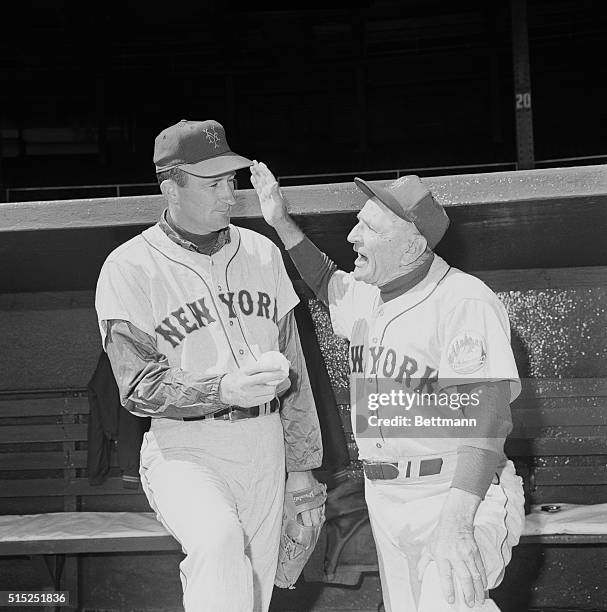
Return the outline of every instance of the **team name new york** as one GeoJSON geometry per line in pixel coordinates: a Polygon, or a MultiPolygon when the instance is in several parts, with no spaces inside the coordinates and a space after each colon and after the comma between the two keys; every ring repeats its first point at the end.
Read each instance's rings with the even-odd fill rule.
{"type": "MultiPolygon", "coordinates": [[[[177,308],[165,317],[154,330],[161,336],[170,343],[172,347],[176,347],[185,339],[186,335],[216,322],[216,318],[211,313],[207,305],[205,296],[177,308]]],[[[218,294],[219,301],[225,309],[229,319],[237,319],[237,310],[244,315],[261,317],[277,323],[277,303],[276,298],[272,299],[267,293],[258,291],[255,299],[249,291],[243,289],[237,292],[227,292],[218,294]],[[272,316],[270,312],[271,306],[273,310],[272,316]]]]}

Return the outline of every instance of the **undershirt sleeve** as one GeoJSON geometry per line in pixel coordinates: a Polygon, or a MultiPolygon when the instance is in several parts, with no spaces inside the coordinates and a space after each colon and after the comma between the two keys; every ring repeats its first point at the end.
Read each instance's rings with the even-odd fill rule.
{"type": "Polygon", "coordinates": [[[331,277],[338,269],[337,265],[325,254],[321,251],[305,236],[304,239],[287,251],[289,254],[302,278],[319,299],[327,306],[329,306],[328,289],[329,281],[331,277]]]}
{"type": "Polygon", "coordinates": [[[505,439],[513,428],[509,402],[510,392],[509,380],[466,385],[459,385],[457,389],[459,393],[478,394],[479,400],[478,405],[470,405],[463,408],[464,416],[469,419],[475,419],[477,424],[475,428],[475,437],[468,439],[458,448],[456,468],[451,487],[461,489],[477,495],[483,499],[500,465],[505,461],[504,450],[505,439]]]}

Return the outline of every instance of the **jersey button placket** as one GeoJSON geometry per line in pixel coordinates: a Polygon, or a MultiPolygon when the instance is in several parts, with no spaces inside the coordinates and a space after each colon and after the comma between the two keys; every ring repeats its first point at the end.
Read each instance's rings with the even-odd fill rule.
{"type": "MultiPolygon", "coordinates": [[[[377,337],[373,337],[371,341],[372,345],[376,345],[378,341],[378,338],[377,337]]],[[[374,378],[371,376],[369,376],[367,380],[368,380],[369,383],[373,382],[374,378]]]]}

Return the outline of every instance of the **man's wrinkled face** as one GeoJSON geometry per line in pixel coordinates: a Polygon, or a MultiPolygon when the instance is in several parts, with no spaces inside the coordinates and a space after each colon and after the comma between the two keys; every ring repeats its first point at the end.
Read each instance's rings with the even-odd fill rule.
{"type": "Polygon", "coordinates": [[[403,266],[414,261],[420,253],[414,252],[412,248],[416,238],[419,234],[413,223],[401,219],[389,210],[375,198],[370,198],[357,216],[358,222],[348,235],[347,240],[352,243],[354,250],[359,254],[355,261],[354,278],[372,285],[381,286],[401,275],[403,266]]]}
{"type": "Polygon", "coordinates": [[[176,223],[185,229],[197,233],[209,233],[226,227],[230,222],[231,207],[235,204],[235,173],[230,173],[211,178],[201,177],[188,174],[185,186],[175,185],[176,194],[174,200],[169,199],[169,209],[172,217],[176,223]]]}

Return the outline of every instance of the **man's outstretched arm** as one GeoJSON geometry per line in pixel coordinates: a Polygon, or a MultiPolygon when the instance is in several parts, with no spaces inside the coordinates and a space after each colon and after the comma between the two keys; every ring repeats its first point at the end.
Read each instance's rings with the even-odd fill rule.
{"type": "Polygon", "coordinates": [[[274,228],[288,252],[302,278],[322,302],[328,306],[328,287],[331,277],[338,269],[334,262],[323,253],[308,239],[289,214],[286,204],[274,176],[264,163],[254,162],[251,171],[251,181],[258,195],[263,216],[267,223],[274,228]]]}

